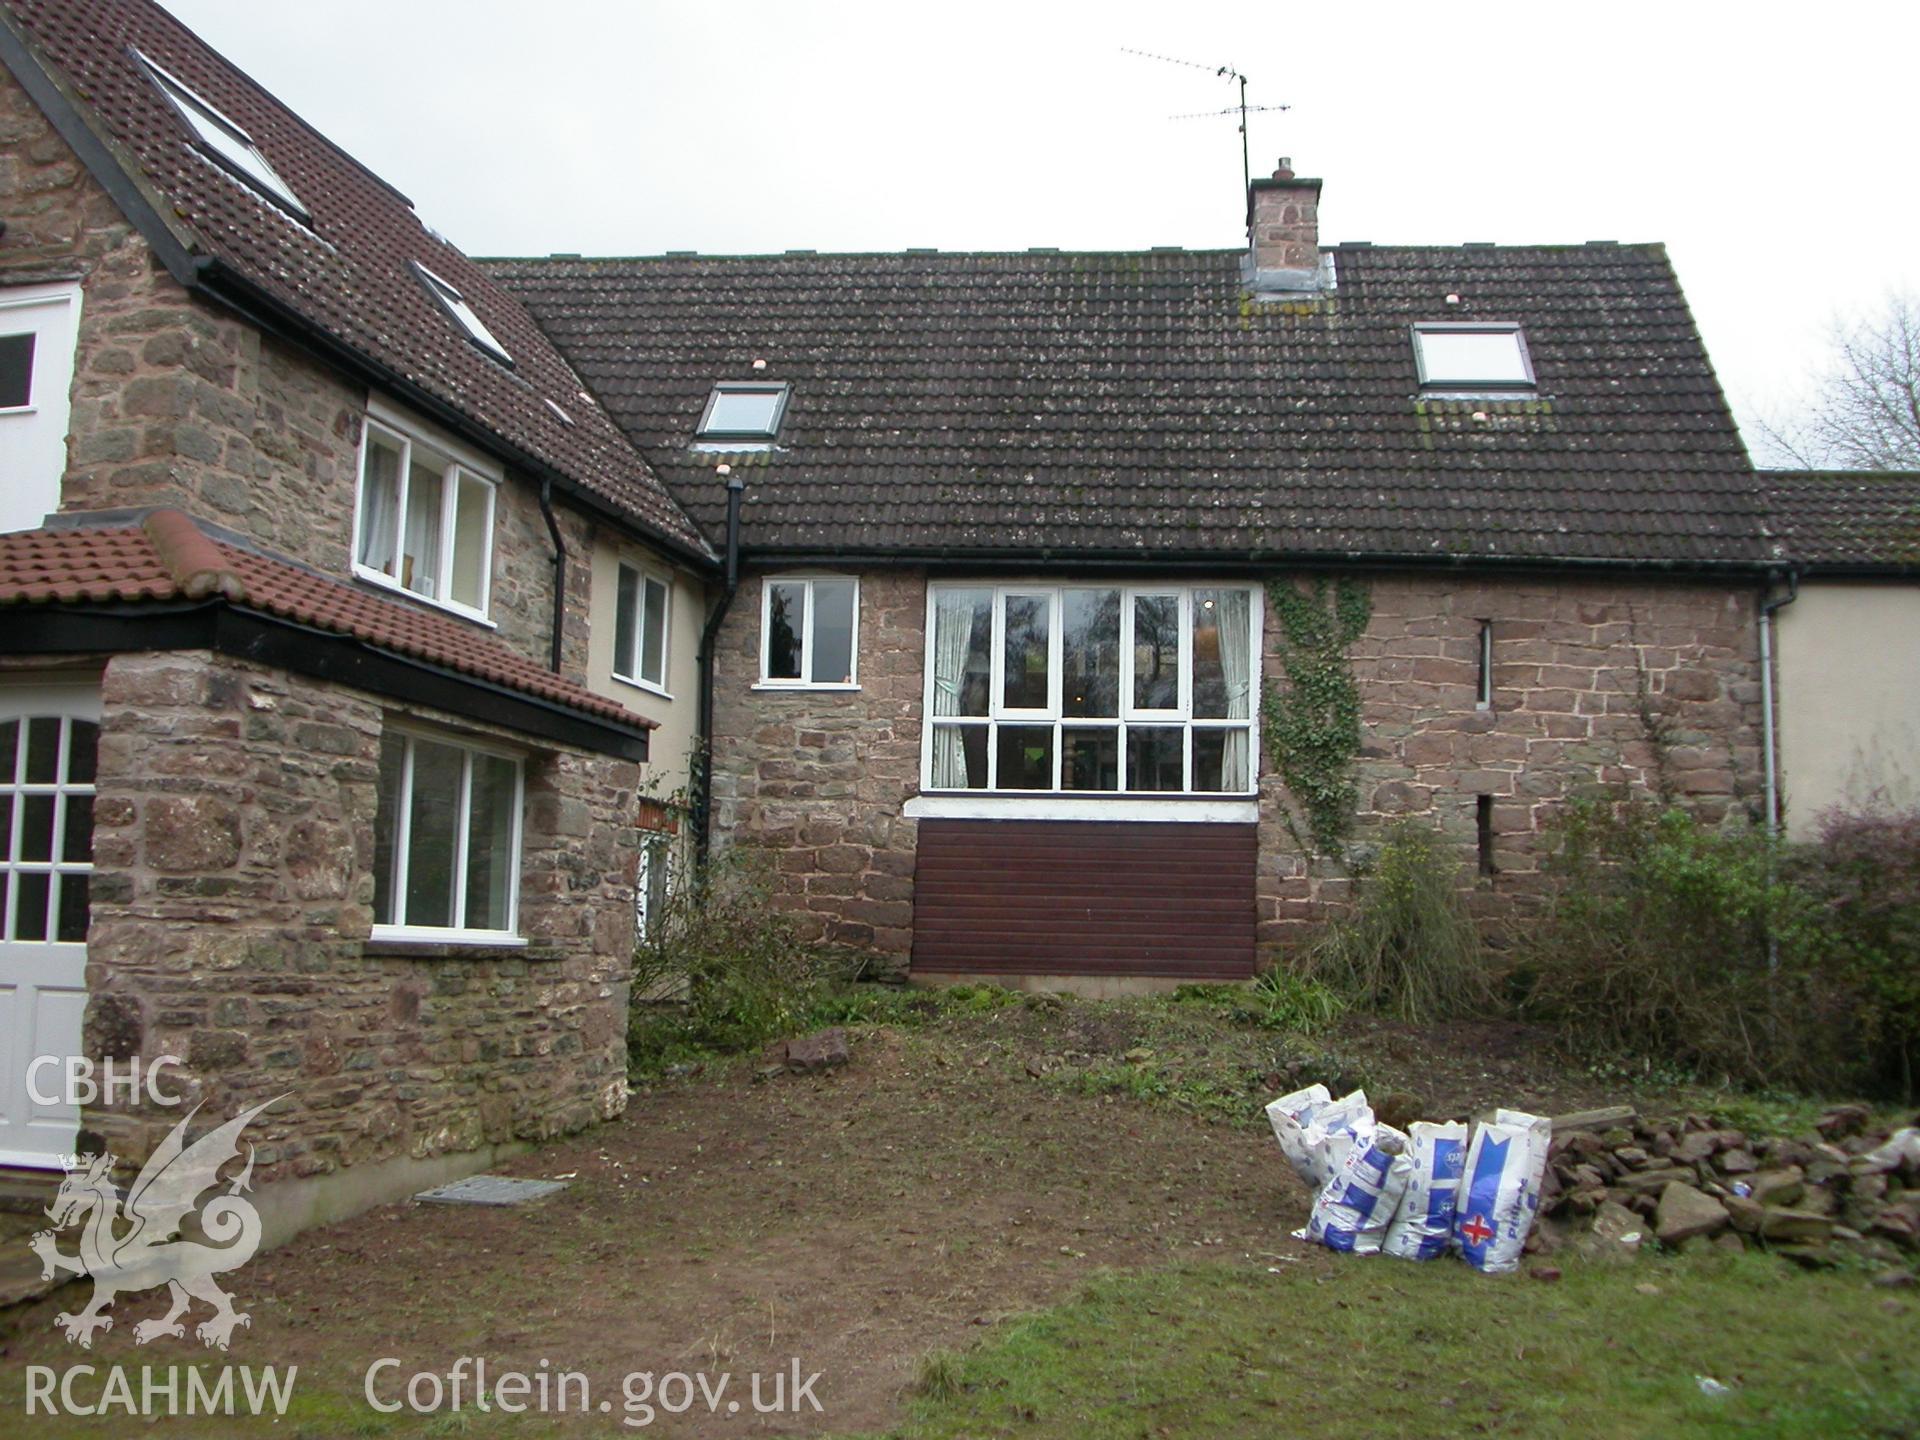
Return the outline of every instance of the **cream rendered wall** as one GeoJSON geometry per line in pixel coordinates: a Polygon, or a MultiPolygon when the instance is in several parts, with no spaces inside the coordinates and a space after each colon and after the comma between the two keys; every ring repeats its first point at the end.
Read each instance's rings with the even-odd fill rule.
{"type": "Polygon", "coordinates": [[[587,684],[594,692],[615,699],[629,709],[658,723],[651,737],[651,759],[647,767],[650,793],[664,801],[687,785],[689,756],[697,725],[698,689],[697,650],[708,601],[702,580],[674,566],[644,546],[602,529],[596,532],[591,554],[590,617],[587,684]],[[666,696],[612,675],[617,595],[617,566],[623,561],[671,580],[666,665],[666,696]]]}
{"type": "Polygon", "coordinates": [[[1802,584],[1798,599],[1777,614],[1781,762],[1788,834],[1793,840],[1811,837],[1823,809],[1882,801],[1904,806],[1920,805],[1920,583],[1815,581],[1802,584]]]}

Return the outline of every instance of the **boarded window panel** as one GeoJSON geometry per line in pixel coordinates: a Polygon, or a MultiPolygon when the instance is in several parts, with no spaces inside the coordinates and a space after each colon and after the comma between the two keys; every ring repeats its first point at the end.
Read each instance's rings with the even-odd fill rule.
{"type": "Polygon", "coordinates": [[[922,820],[918,827],[912,967],[918,973],[1141,975],[1199,980],[1244,978],[1254,973],[1256,825],[1246,824],[922,820]]]}
{"type": "Polygon", "coordinates": [[[0,408],[20,408],[32,404],[32,379],[36,334],[29,332],[22,334],[0,335],[0,408]]]}
{"type": "Polygon", "coordinates": [[[855,609],[855,583],[851,580],[820,580],[813,584],[813,602],[815,609],[811,682],[817,684],[845,684],[853,681],[855,609]]]}

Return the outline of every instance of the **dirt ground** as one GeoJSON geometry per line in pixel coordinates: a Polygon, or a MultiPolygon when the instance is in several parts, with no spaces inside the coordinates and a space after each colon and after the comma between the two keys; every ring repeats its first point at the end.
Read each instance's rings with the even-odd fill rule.
{"type": "MultiPolygon", "coordinates": [[[[400,1359],[399,1376],[482,1355],[493,1370],[582,1370],[609,1396],[630,1371],[774,1372],[799,1357],[824,1415],[658,1418],[651,1434],[815,1433],[882,1428],[898,1420],[904,1393],[928,1350],[964,1345],[1001,1317],[1071,1298],[1095,1271],[1206,1257],[1265,1267],[1288,1255],[1276,1283],[1304,1283],[1331,1258],[1290,1242],[1309,1200],[1262,1126],[1213,1122],[1177,1107],[1062,1087],[1046,1070],[1156,1042],[1126,1008],[1014,1006],[924,1030],[856,1027],[851,1066],[822,1076],[762,1079],[745,1063],[640,1090],[624,1119],[502,1166],[507,1173],[569,1179],[565,1192],[529,1208],[509,1210],[397,1204],[309,1233],[247,1265],[234,1289],[253,1319],[228,1359],[300,1367],[300,1387],[334,1392],[353,1415],[367,1366],[380,1356],[400,1359]]],[[[1444,1048],[1408,1029],[1370,1022],[1337,1038],[1344,1051],[1376,1057],[1375,1082],[1417,1089],[1437,1116],[1500,1102],[1557,1110],[1619,1097],[1560,1077],[1544,1089],[1531,1036],[1457,1033],[1444,1048]]],[[[80,1293],[73,1287],[19,1314],[0,1356],[12,1390],[27,1363],[70,1365],[76,1358],[50,1324],[80,1293]]],[[[121,1301],[122,1323],[98,1344],[92,1363],[186,1364],[209,1358],[192,1339],[133,1347],[132,1322],[161,1307],[158,1293],[121,1301]]],[[[1255,1091],[1270,1036],[1221,1028],[1229,1065],[1255,1091]]]]}

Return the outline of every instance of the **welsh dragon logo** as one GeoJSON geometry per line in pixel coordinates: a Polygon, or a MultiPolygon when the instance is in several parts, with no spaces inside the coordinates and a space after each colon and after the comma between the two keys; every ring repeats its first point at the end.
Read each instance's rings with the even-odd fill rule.
{"type": "Polygon", "coordinates": [[[92,1301],[77,1314],[60,1313],[55,1322],[69,1341],[90,1349],[95,1332],[112,1329],[109,1308],[117,1295],[167,1286],[172,1300],[166,1315],[141,1321],[133,1330],[136,1343],[145,1344],[162,1336],[185,1338],[181,1317],[195,1298],[213,1307],[215,1313],[196,1327],[195,1334],[207,1346],[227,1350],[233,1330],[251,1322],[214,1279],[245,1264],[257,1250],[262,1230],[255,1206],[242,1196],[252,1181],[253,1147],[247,1144],[245,1165],[221,1193],[199,1207],[199,1230],[211,1244],[182,1238],[178,1232],[204,1192],[219,1184],[219,1169],[240,1154],[240,1133],[280,1096],[239,1115],[188,1145],[184,1137],[198,1107],[186,1114],[155,1150],[123,1198],[111,1177],[115,1159],[110,1155],[87,1157],[70,1168],[47,1212],[53,1228],[36,1233],[29,1243],[42,1262],[45,1280],[62,1270],[94,1280],[92,1301]],[[59,1252],[55,1232],[85,1217],[76,1255],[59,1252]]]}

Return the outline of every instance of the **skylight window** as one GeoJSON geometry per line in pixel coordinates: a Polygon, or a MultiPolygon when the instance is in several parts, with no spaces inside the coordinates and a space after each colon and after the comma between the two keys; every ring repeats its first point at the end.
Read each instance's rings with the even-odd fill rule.
{"type": "Polygon", "coordinates": [[[1519,326],[1510,324],[1432,323],[1415,325],[1413,338],[1420,383],[1427,388],[1528,389],[1534,386],[1535,378],[1525,340],[1519,326]]]}
{"type": "Polygon", "coordinates": [[[714,386],[697,433],[703,439],[743,441],[770,441],[777,435],[789,394],[789,386],[783,382],[723,382],[714,386]]]}
{"type": "Polygon", "coordinates": [[[253,189],[305,220],[308,212],[292,190],[267,161],[246,130],[161,67],[136,51],[137,57],[192,130],[204,153],[253,189]]]}
{"type": "Polygon", "coordinates": [[[414,267],[429,290],[478,347],[500,363],[509,367],[515,365],[512,356],[492,334],[456,288],[415,260],[414,267]]]}

